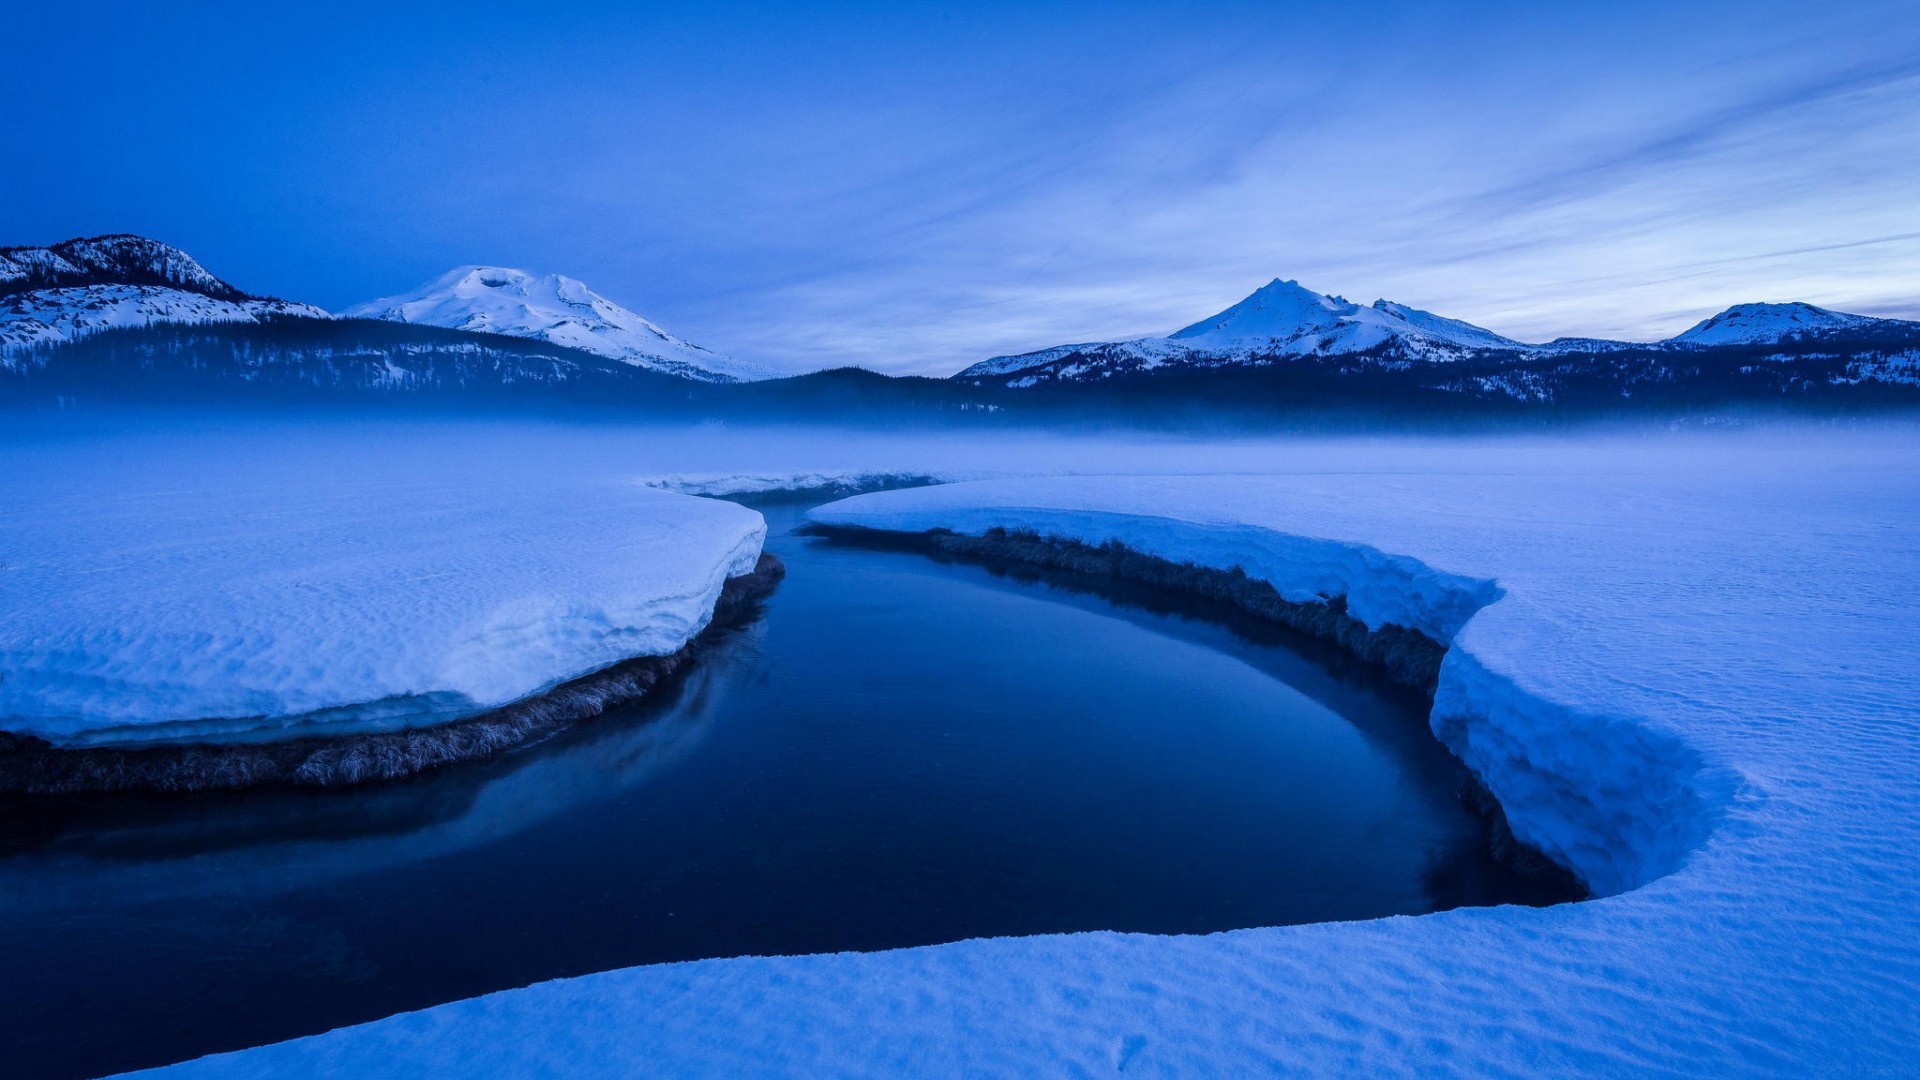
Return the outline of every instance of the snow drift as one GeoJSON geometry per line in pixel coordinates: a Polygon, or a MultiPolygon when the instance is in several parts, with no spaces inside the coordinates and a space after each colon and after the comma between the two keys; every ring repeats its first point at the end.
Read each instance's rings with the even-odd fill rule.
{"type": "Polygon", "coordinates": [[[0,549],[8,560],[0,592],[0,728],[65,746],[259,738],[404,728],[468,717],[634,657],[674,654],[704,627],[727,580],[753,571],[766,529],[758,513],[738,506],[647,490],[628,483],[554,478],[527,489],[485,479],[379,478],[285,473],[270,487],[70,492],[62,478],[41,475],[0,512],[0,549]]]}

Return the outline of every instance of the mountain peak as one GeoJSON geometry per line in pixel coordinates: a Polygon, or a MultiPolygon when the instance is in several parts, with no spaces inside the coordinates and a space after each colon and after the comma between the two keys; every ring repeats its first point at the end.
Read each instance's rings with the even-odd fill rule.
{"type": "Polygon", "coordinates": [[[506,288],[523,287],[534,280],[534,276],[525,271],[506,267],[470,265],[457,268],[441,279],[486,288],[506,288]]]}
{"type": "MultiPolygon", "coordinates": [[[[180,248],[128,233],[72,239],[46,247],[28,246],[0,248],[0,354],[23,348],[58,345],[104,330],[170,323],[200,324],[262,321],[271,318],[329,318],[328,314],[309,305],[249,295],[220,279],[180,248]]],[[[0,369],[12,366],[1,354],[0,369]]]]}
{"type": "Polygon", "coordinates": [[[1697,324],[1683,333],[1669,340],[1676,343],[1705,345],[1734,344],[1765,344],[1804,334],[1859,329],[1881,322],[1897,322],[1832,311],[1802,302],[1737,304],[1697,324]]]}
{"type": "Polygon", "coordinates": [[[1178,330],[1167,339],[1202,349],[1245,349],[1255,342],[1287,352],[1317,352],[1336,353],[1364,351],[1396,340],[1419,347],[1520,348],[1518,343],[1483,328],[1382,299],[1364,307],[1339,296],[1314,292],[1295,281],[1276,278],[1240,302],[1210,318],[1178,330]]]}
{"type": "Polygon", "coordinates": [[[1331,328],[1355,307],[1342,299],[1318,293],[1301,286],[1297,281],[1275,278],[1239,302],[1209,318],[1180,329],[1168,336],[1172,340],[1189,342],[1255,338],[1292,339],[1306,331],[1331,328]]]}
{"type": "Polygon", "coordinates": [[[538,276],[517,268],[468,264],[454,269],[409,292],[359,305],[343,312],[347,317],[381,319],[533,339],[590,352],[641,367],[708,381],[736,381],[767,377],[771,373],[712,352],[671,335],[643,317],[590,290],[582,281],[557,274],[538,276]]]}
{"type": "Polygon", "coordinates": [[[1017,355],[994,357],[963,370],[958,377],[977,378],[1011,375],[1026,379],[1050,365],[1083,368],[1091,379],[1121,368],[1145,370],[1171,366],[1265,363],[1281,357],[1338,356],[1388,348],[1407,358],[1437,361],[1451,360],[1476,350],[1521,350],[1528,347],[1473,324],[1444,317],[1382,299],[1364,307],[1341,296],[1317,293],[1293,280],[1276,277],[1231,307],[1164,337],[1065,345],[1017,355]]]}
{"type": "Polygon", "coordinates": [[[258,299],[219,279],[185,251],[162,242],[131,234],[111,234],[74,239],[43,247],[29,246],[0,248],[0,296],[46,289],[115,285],[161,287],[193,293],[220,300],[239,301],[258,299]]]}

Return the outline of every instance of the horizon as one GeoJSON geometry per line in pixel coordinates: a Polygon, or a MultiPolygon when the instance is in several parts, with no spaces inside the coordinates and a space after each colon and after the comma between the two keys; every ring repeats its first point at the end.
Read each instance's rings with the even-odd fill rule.
{"type": "MultiPolygon", "coordinates": [[[[1569,336],[1658,341],[1738,303],[1798,302],[1872,316],[1920,316],[1920,148],[1899,135],[1920,103],[1920,19],[1904,7],[1845,4],[1810,33],[1772,6],[1701,5],[1684,12],[1424,12],[1381,5],[1369,24],[1232,5],[1174,16],[1136,7],[1101,15],[992,9],[969,21],[848,6],[818,20],[740,7],[691,15],[609,10],[562,25],[482,18],[313,24],[287,13],[182,18],[138,10],[85,28],[99,62],[76,84],[70,61],[36,51],[0,75],[16,110],[18,166],[0,178],[0,244],[32,246],[125,231],[181,247],[238,288],[337,310],[411,290],[461,264],[570,276],[684,340],[786,371],[855,365],[894,374],[948,374],[980,360],[1068,343],[1168,334],[1282,277],[1330,295],[1376,295],[1529,342],[1569,336]],[[1469,57],[1470,73],[1431,58],[1469,57]]],[[[22,33],[76,40],[79,15],[34,10],[22,33]]]]}
{"type": "Polygon", "coordinates": [[[8,1075],[33,1078],[999,1077],[1908,1075],[1920,1050],[1920,647],[1920,6],[1909,0],[1538,3],[864,3],[281,5],[101,1],[14,12],[0,92],[0,654],[0,978],[8,1075]]]}

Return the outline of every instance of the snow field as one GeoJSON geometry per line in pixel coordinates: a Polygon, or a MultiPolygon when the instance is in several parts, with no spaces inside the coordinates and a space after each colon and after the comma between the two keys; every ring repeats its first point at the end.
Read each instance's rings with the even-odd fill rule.
{"type": "Polygon", "coordinates": [[[1346,593],[1358,618],[1416,624],[1452,639],[1434,710],[1435,729],[1500,795],[1517,832],[1581,870],[1602,898],[1548,909],[1463,909],[1426,916],[1171,938],[1097,933],[979,941],[877,954],[720,960],[617,971],[504,992],[307,1039],[177,1066],[173,1075],[573,1075],[792,1076],[1404,1074],[1451,1076],[1900,1074],[1920,1055],[1920,813],[1920,670],[1920,478],[1911,456],[1871,442],[1793,453],[1751,447],[1571,447],[1516,455],[1363,446],[1338,461],[1314,452],[1271,474],[1003,480],[863,495],[815,512],[820,521],[873,528],[1024,529],[1272,573],[1284,593],[1346,593]]]}
{"type": "Polygon", "coordinates": [[[331,474],[322,458],[253,487],[187,480],[179,488],[61,483],[59,475],[41,476],[0,510],[0,672],[0,728],[74,745],[200,737],[232,738],[405,726],[447,720],[506,703],[631,657],[673,653],[704,628],[726,578],[752,570],[766,529],[756,511],[652,490],[604,476],[521,484],[468,476],[393,476],[350,469],[331,474]]]}

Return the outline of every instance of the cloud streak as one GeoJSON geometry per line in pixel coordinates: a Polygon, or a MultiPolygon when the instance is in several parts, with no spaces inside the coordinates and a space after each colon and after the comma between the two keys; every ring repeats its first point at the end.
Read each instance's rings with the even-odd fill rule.
{"type": "Polygon", "coordinates": [[[1656,338],[1738,300],[1797,299],[1884,314],[1912,312],[1920,287],[1920,16],[1903,4],[1829,4],[1811,27],[1794,4],[1762,2],[1576,7],[1382,4],[1357,17],[1333,17],[1320,5],[1222,3],[1183,12],[1159,6],[981,5],[968,11],[847,4],[798,13],[727,5],[680,13],[589,3],[566,21],[528,21],[520,8],[470,4],[396,17],[374,8],[317,26],[298,19],[81,18],[49,7],[19,17],[29,37],[96,42],[88,80],[42,49],[0,71],[20,161],[0,175],[0,242],[40,242],[110,230],[144,231],[189,248],[247,287],[338,306],[404,289],[457,263],[493,262],[572,274],[692,341],[792,369],[844,363],[942,374],[994,353],[1169,330],[1224,307],[1275,275],[1365,299],[1383,295],[1535,340],[1567,333],[1656,338]]]}

